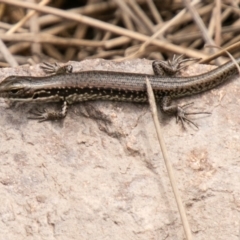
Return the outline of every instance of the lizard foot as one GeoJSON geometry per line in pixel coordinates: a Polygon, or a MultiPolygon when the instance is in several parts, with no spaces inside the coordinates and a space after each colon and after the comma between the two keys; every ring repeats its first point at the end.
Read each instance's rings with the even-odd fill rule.
{"type": "Polygon", "coordinates": [[[62,110],[58,112],[54,111],[48,111],[45,109],[39,109],[31,110],[29,113],[33,115],[28,117],[30,119],[36,119],[40,122],[51,120],[49,121],[58,120],[65,118],[65,117],[67,113],[67,104],[65,100],[62,107],[62,110]]]}
{"type": "Polygon", "coordinates": [[[59,74],[72,73],[73,69],[74,68],[70,65],[60,66],[61,65],[57,63],[55,62],[56,63],[51,63],[43,62],[40,66],[46,73],[51,74],[59,74]]]}
{"type": "Polygon", "coordinates": [[[196,128],[198,129],[198,125],[192,121],[192,120],[187,117],[189,115],[206,114],[212,114],[209,112],[186,112],[185,109],[188,108],[188,107],[193,105],[195,103],[191,102],[193,103],[189,103],[182,106],[178,106],[177,109],[177,113],[176,120],[178,124],[179,120],[180,120],[182,125],[185,130],[186,128],[184,124],[185,123],[191,124],[196,128]]]}

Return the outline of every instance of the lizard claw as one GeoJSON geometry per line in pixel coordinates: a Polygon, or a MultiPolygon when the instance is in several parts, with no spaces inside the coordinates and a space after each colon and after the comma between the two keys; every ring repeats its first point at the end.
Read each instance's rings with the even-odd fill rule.
{"type": "Polygon", "coordinates": [[[60,64],[59,64],[55,62],[56,63],[50,63],[44,62],[39,66],[46,72],[44,73],[53,74],[57,74],[72,73],[73,69],[74,68],[70,65],[60,66],[60,64]]]}
{"type": "Polygon", "coordinates": [[[67,103],[68,102],[64,101],[62,106],[62,110],[58,112],[54,111],[48,111],[45,109],[39,109],[31,110],[30,113],[34,115],[27,117],[30,119],[36,119],[40,122],[51,120],[59,120],[65,118],[65,117],[67,113],[67,103]]]}
{"type": "Polygon", "coordinates": [[[34,109],[36,110],[31,110],[30,112],[32,115],[27,118],[30,119],[35,119],[40,121],[38,122],[48,121],[46,120],[51,120],[51,117],[49,116],[53,115],[54,112],[47,112],[46,109],[34,109]]]}
{"type": "Polygon", "coordinates": [[[185,109],[194,104],[193,102],[191,103],[189,103],[182,106],[178,106],[177,109],[177,113],[176,120],[178,124],[179,120],[180,120],[182,125],[185,130],[186,128],[184,124],[185,122],[189,124],[191,124],[197,129],[198,129],[198,125],[192,121],[192,120],[185,116],[189,115],[204,114],[212,114],[209,112],[186,112],[185,109]]]}

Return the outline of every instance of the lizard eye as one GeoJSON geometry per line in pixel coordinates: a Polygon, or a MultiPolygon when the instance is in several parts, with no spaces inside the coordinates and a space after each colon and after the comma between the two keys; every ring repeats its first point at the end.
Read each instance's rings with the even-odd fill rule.
{"type": "Polygon", "coordinates": [[[16,89],[12,89],[14,90],[11,90],[11,93],[15,94],[20,90],[16,89]]]}
{"type": "Polygon", "coordinates": [[[39,95],[37,92],[36,94],[34,94],[32,98],[35,99],[36,99],[40,96],[39,95]]]}

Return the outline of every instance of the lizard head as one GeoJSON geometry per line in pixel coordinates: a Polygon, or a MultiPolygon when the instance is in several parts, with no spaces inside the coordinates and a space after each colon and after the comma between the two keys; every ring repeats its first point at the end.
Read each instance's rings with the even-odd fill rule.
{"type": "Polygon", "coordinates": [[[0,83],[0,97],[4,98],[13,99],[11,100],[18,99],[26,99],[31,97],[31,94],[29,90],[29,80],[25,77],[14,76],[10,76],[6,78],[0,83]]]}

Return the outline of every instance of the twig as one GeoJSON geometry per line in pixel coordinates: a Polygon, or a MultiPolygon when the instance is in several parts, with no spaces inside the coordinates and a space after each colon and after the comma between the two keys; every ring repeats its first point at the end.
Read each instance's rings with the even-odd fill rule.
{"type": "Polygon", "coordinates": [[[162,24],[163,22],[163,21],[160,14],[158,10],[153,2],[153,0],[148,0],[146,1],[153,16],[155,20],[158,24],[162,24]]]}
{"type": "Polygon", "coordinates": [[[216,18],[215,22],[216,26],[215,37],[215,41],[217,46],[221,46],[221,33],[222,29],[220,28],[222,28],[221,23],[221,1],[219,0],[214,1],[216,2],[216,18]]]}
{"type": "MultiPolygon", "coordinates": [[[[138,50],[139,51],[137,51],[125,58],[124,59],[124,60],[132,58],[134,58],[138,57],[141,53],[145,51],[146,47],[152,43],[154,39],[155,39],[160,36],[173,25],[183,17],[186,12],[186,11],[184,8],[183,10],[178,13],[178,14],[165,24],[157,31],[146,41],[142,44],[138,50]]],[[[199,1],[200,0],[196,0],[191,4],[197,4],[199,1]]]]}
{"type": "Polygon", "coordinates": [[[187,239],[187,240],[191,240],[192,236],[189,224],[187,220],[186,214],[180,195],[178,191],[174,174],[172,167],[170,163],[165,144],[161,130],[158,117],[156,104],[155,101],[154,94],[149,80],[146,76],[146,82],[149,101],[150,106],[155,126],[159,142],[159,144],[161,148],[163,156],[167,170],[170,181],[178,208],[181,218],[184,229],[187,239]]]}
{"type": "MultiPolygon", "coordinates": [[[[27,8],[29,8],[42,12],[53,14],[63,18],[73,20],[79,22],[98,28],[113,32],[114,33],[132,38],[144,42],[142,41],[146,41],[150,38],[148,36],[135,32],[116,26],[114,26],[108,23],[101,21],[85,16],[78,14],[72,13],[74,12],[69,13],[65,11],[46,6],[38,6],[37,4],[26,2],[22,2],[15,0],[0,0],[0,2],[17,6],[27,8]]],[[[184,48],[167,42],[154,39],[153,38],[152,43],[152,44],[158,46],[164,51],[177,53],[175,54],[184,54],[187,56],[197,58],[205,58],[208,56],[207,55],[197,51],[192,50],[188,48],[184,48]]]]}
{"type": "MultiPolygon", "coordinates": [[[[222,50],[221,50],[213,55],[200,61],[199,63],[207,63],[218,57],[223,55],[224,53],[228,52],[232,52],[234,50],[239,50],[240,48],[240,41],[236,43],[222,50]]],[[[212,45],[211,47],[213,47],[212,45]]]]}
{"type": "Polygon", "coordinates": [[[189,0],[184,0],[184,3],[186,7],[191,14],[193,19],[201,32],[204,39],[207,44],[215,45],[214,41],[213,40],[209,35],[205,25],[203,21],[200,17],[195,8],[190,4],[189,0]]]}
{"type": "Polygon", "coordinates": [[[80,47],[84,46],[91,47],[100,47],[104,45],[104,43],[100,41],[87,40],[75,39],[69,39],[61,37],[54,36],[49,34],[42,33],[38,34],[30,33],[19,33],[8,35],[0,33],[0,39],[7,41],[13,42],[20,41],[32,42],[41,43],[51,43],[57,45],[72,46],[76,46],[80,47]]]}
{"type": "MultiPolygon", "coordinates": [[[[15,32],[22,26],[23,26],[23,24],[31,18],[36,12],[37,11],[33,10],[31,11],[23,18],[9,30],[6,34],[11,34],[15,32]]],[[[49,2],[49,0],[42,0],[39,4],[40,6],[45,5],[47,5],[49,2]]]]}
{"type": "Polygon", "coordinates": [[[18,66],[18,64],[14,57],[12,55],[9,51],[5,44],[3,42],[1,38],[0,41],[0,51],[2,54],[4,58],[10,65],[10,66],[14,67],[18,66]]]}

